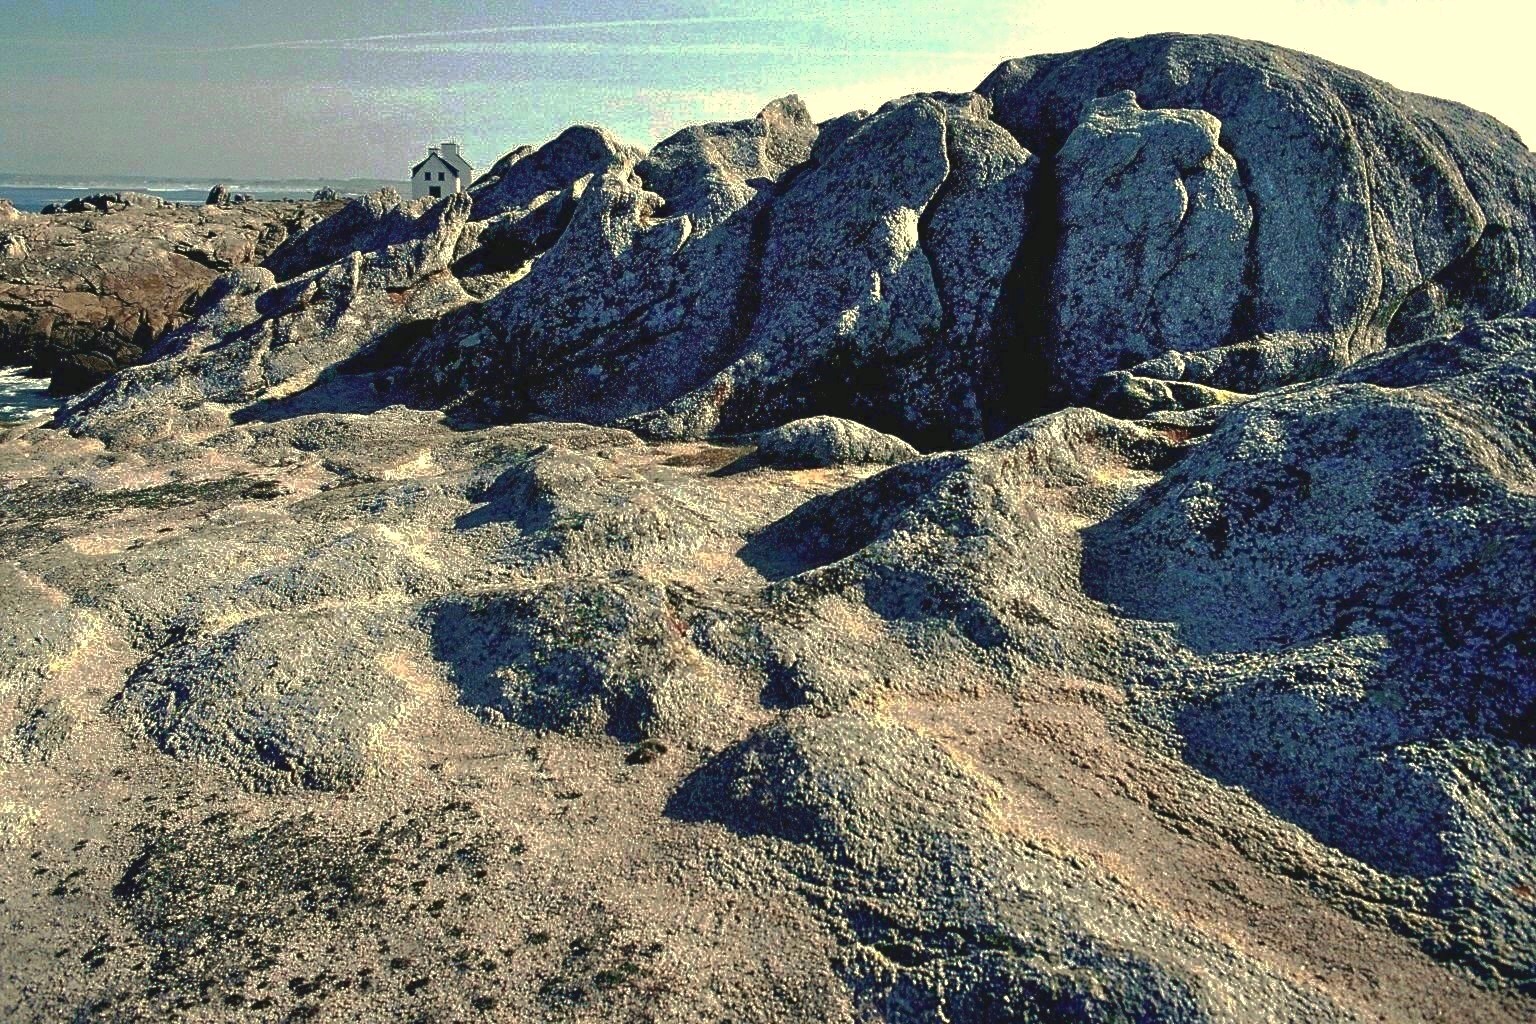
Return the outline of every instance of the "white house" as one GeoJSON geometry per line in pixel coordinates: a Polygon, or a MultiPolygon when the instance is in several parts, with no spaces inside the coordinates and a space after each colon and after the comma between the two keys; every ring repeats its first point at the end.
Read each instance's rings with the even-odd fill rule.
{"type": "Polygon", "coordinates": [[[439,197],[467,190],[473,178],[474,169],[461,153],[457,142],[445,142],[438,146],[430,148],[427,158],[412,168],[412,199],[419,199],[426,196],[439,197]]]}

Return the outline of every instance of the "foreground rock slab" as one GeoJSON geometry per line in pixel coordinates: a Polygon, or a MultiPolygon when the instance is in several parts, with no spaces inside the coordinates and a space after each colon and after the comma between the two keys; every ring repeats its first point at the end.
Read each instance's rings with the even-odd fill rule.
{"type": "Polygon", "coordinates": [[[456,428],[435,411],[295,412],[114,450],[34,424],[0,438],[0,547],[5,559],[3,824],[7,1019],[46,1019],[94,1008],[124,1016],[283,1015],[543,1018],[854,1021],[870,1005],[889,1021],[1108,1020],[1525,1020],[1536,918],[1518,894],[1530,885],[1529,795],[1533,604],[1528,475],[1536,450],[1531,384],[1536,321],[1511,317],[1373,359],[1336,378],[1218,412],[1204,427],[1128,423],[1076,408],[1034,421],[985,446],[882,467],[848,459],[808,470],[770,467],[750,446],[646,442],[629,432],[570,423],[456,428]]]}

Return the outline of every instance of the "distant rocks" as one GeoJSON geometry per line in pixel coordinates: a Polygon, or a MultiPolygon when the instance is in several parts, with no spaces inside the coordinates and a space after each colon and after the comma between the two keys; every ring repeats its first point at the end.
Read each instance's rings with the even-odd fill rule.
{"type": "Polygon", "coordinates": [[[13,203],[7,199],[0,198],[0,221],[7,221],[19,219],[22,215],[15,207],[13,203]]]}
{"type": "Polygon", "coordinates": [[[794,421],[758,435],[758,454],[764,463],[789,468],[804,468],[867,464],[896,464],[918,457],[918,451],[900,438],[874,430],[856,422],[829,416],[817,416],[794,421]]]}
{"type": "Polygon", "coordinates": [[[218,184],[211,189],[205,201],[206,206],[222,207],[234,205],[241,205],[255,201],[255,197],[251,195],[242,193],[234,193],[225,184],[218,184]]]}
{"type": "Polygon", "coordinates": [[[318,202],[332,202],[337,201],[340,197],[336,189],[328,185],[317,190],[313,193],[312,200],[318,202]]]}
{"type": "Polygon", "coordinates": [[[151,210],[172,208],[175,204],[148,193],[127,191],[123,192],[97,194],[78,197],[61,204],[57,203],[45,205],[40,212],[47,215],[90,212],[109,213],[129,209],[144,209],[151,210]]]}

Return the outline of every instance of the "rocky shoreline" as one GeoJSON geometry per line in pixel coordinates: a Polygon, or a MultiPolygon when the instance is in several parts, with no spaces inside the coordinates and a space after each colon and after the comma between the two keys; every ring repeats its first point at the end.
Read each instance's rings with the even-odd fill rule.
{"type": "Polygon", "coordinates": [[[589,126],[510,153],[466,194],[411,203],[387,191],[324,209],[247,204],[181,224],[165,210],[54,217],[31,251],[100,231],[209,271],[197,297],[48,421],[0,427],[0,1011],[5,1020],[1116,1021],[1526,1021],[1536,1005],[1536,154],[1490,118],[1289,50],[1219,37],[1167,35],[1005,63],[972,93],[921,95],[820,123],[792,96],[743,121],[692,127],[642,153],[589,126]],[[225,245],[226,272],[176,253],[181,230],[225,245]]]}
{"type": "Polygon", "coordinates": [[[335,211],[338,203],[256,202],[234,206],[177,206],[146,193],[118,193],[82,198],[57,211],[38,214],[0,213],[0,365],[23,366],[51,379],[57,394],[73,394],[101,381],[120,368],[139,362],[164,334],[185,321],[187,308],[225,271],[263,259],[292,232],[302,230],[335,211]]]}

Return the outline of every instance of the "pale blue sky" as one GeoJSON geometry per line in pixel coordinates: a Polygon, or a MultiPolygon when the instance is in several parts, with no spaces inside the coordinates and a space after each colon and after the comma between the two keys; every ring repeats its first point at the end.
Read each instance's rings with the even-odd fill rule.
{"type": "Polygon", "coordinates": [[[563,0],[523,3],[466,0],[456,3],[269,0],[262,2],[0,0],[0,173],[272,178],[401,176],[429,141],[456,136],[481,168],[518,143],[539,143],[573,121],[604,123],[630,142],[647,144],[692,121],[747,117],[776,95],[798,91],[819,119],[919,89],[969,89],[1006,57],[1090,46],[1111,37],[1167,30],[1226,32],[1306,49],[1416,90],[1448,96],[1498,115],[1529,139],[1536,136],[1536,116],[1517,4],[1504,0],[1274,0],[1250,5],[1210,0],[962,0],[952,3],[852,0],[844,3],[563,0]]]}

